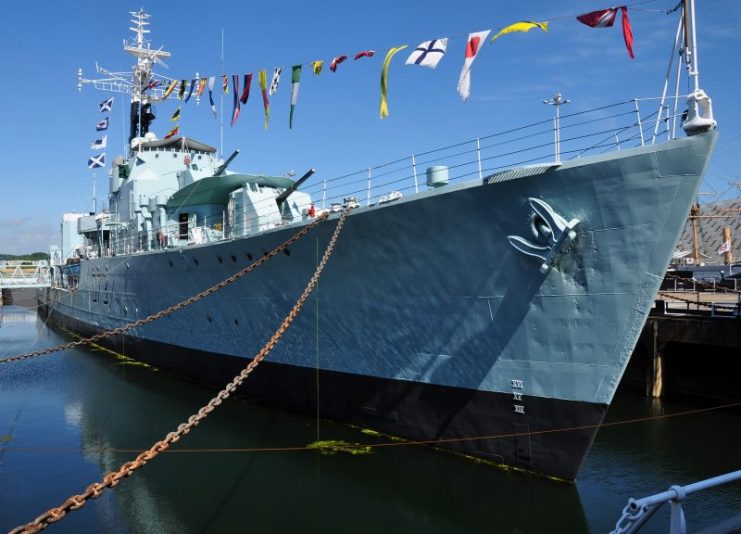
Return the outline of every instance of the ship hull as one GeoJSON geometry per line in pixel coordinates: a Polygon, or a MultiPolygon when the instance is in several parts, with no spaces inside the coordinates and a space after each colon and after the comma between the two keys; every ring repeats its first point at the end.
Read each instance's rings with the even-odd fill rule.
{"type": "MultiPolygon", "coordinates": [[[[433,190],[386,205],[353,210],[315,293],[266,361],[249,379],[243,393],[296,411],[351,422],[414,440],[440,440],[437,445],[559,478],[574,479],[616,389],[644,323],[703,174],[715,137],[713,133],[610,154],[433,190]],[[514,249],[507,237],[514,235],[532,239],[532,198],[545,202],[567,220],[579,220],[574,242],[565,246],[551,271],[541,272],[541,262],[514,249]]],[[[265,343],[306,285],[336,224],[329,220],[264,266],[206,299],[109,342],[112,349],[219,387],[229,380],[265,343]]],[[[109,330],[163,309],[220,281],[295,233],[295,227],[198,247],[82,261],[79,287],[74,291],[52,288],[39,295],[54,320],[83,335],[109,330]]]]}

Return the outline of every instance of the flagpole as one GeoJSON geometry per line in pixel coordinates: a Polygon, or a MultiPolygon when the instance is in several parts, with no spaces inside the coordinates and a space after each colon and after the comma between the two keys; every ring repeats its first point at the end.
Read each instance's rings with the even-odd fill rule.
{"type": "MultiPolygon", "coordinates": [[[[220,120],[220,156],[222,159],[224,154],[223,149],[224,138],[223,117],[223,105],[224,91],[222,86],[220,93],[220,108],[219,112],[220,120]]],[[[222,74],[223,76],[224,62],[224,30],[222,27],[221,32],[221,62],[222,74]]]]}

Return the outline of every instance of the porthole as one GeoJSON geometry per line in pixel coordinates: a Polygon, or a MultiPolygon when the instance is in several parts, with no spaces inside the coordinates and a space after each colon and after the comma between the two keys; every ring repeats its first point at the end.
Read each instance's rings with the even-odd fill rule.
{"type": "Polygon", "coordinates": [[[253,256],[249,253],[246,253],[246,256],[249,261],[252,261],[253,260],[253,256]]]}
{"type": "Polygon", "coordinates": [[[171,268],[174,267],[173,261],[171,260],[172,259],[168,260],[169,265],[171,268]]]}
{"type": "Polygon", "coordinates": [[[217,258],[219,262],[219,263],[223,263],[223,258],[221,256],[217,256],[217,258]]]}
{"type": "Polygon", "coordinates": [[[197,258],[194,258],[193,261],[196,266],[200,265],[199,264],[199,262],[197,258]]]}
{"type": "Polygon", "coordinates": [[[207,316],[207,321],[210,323],[212,323],[213,320],[211,316],[207,316]]]}
{"type": "Polygon", "coordinates": [[[231,258],[234,263],[238,262],[237,261],[237,259],[235,255],[233,254],[231,254],[231,258]]]}
{"type": "Polygon", "coordinates": [[[284,249],[284,253],[286,256],[290,256],[291,254],[290,250],[288,249],[290,248],[286,248],[284,249]]]}
{"type": "Polygon", "coordinates": [[[239,324],[239,323],[238,319],[235,318],[234,321],[234,323],[237,327],[239,324]]]}

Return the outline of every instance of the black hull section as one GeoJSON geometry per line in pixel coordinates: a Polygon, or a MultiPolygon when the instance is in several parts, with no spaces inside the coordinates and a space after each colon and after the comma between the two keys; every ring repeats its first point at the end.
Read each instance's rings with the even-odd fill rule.
{"type": "MultiPolygon", "coordinates": [[[[442,440],[431,444],[460,453],[570,481],[575,479],[607,410],[607,405],[527,396],[515,401],[512,394],[495,393],[399,380],[393,380],[272,363],[268,357],[237,391],[239,395],[291,411],[318,417],[354,424],[411,440],[427,441],[442,440]],[[515,405],[523,406],[524,413],[515,413],[515,405]]],[[[114,351],[220,389],[248,364],[248,359],[178,347],[128,336],[106,339],[102,345],[114,351]]],[[[99,333],[97,329],[58,313],[51,313],[53,321],[83,336],[99,333]]]]}

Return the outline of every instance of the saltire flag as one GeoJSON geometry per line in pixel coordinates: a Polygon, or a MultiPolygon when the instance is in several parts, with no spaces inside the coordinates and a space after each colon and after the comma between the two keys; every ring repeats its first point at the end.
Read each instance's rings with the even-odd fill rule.
{"type": "Polygon", "coordinates": [[[253,74],[249,73],[244,75],[243,82],[243,90],[240,99],[241,104],[246,104],[248,100],[253,74]]]}
{"type": "Polygon", "coordinates": [[[730,252],[731,248],[731,245],[730,240],[726,240],[717,250],[717,254],[721,255],[725,253],[730,252]]]}
{"type": "Polygon", "coordinates": [[[274,70],[270,86],[269,93],[270,96],[274,96],[277,92],[280,80],[280,76],[282,72],[282,68],[278,67],[274,69],[274,70]]]}
{"type": "Polygon", "coordinates": [[[172,137],[178,134],[179,130],[179,125],[177,125],[172,129],[166,134],[165,133],[164,139],[167,139],[172,137]]]}
{"type": "Polygon", "coordinates": [[[428,67],[434,69],[442,58],[446,52],[448,38],[442,39],[432,40],[423,42],[410,54],[405,64],[410,65],[414,64],[428,67]]]}
{"type": "Polygon", "coordinates": [[[233,110],[231,123],[232,128],[236,123],[238,118],[241,111],[239,95],[239,75],[232,75],[233,91],[233,110]]]}
{"type": "Polygon", "coordinates": [[[190,83],[188,94],[184,100],[186,103],[190,99],[192,95],[198,81],[197,79],[193,79],[190,83]]]}
{"type": "Polygon", "coordinates": [[[96,127],[96,131],[103,131],[108,129],[109,118],[107,117],[97,123],[96,127]]]}
{"type": "Polygon", "coordinates": [[[105,149],[107,144],[107,134],[102,137],[102,138],[94,140],[90,148],[96,150],[101,149],[105,149]]]}
{"type": "Polygon", "coordinates": [[[373,57],[376,51],[372,50],[365,50],[367,51],[362,51],[358,53],[354,56],[354,60],[357,60],[363,57],[373,57]]]}
{"type": "Polygon", "coordinates": [[[208,86],[210,106],[213,114],[216,118],[217,115],[217,110],[213,98],[213,92],[215,85],[215,77],[210,77],[208,80],[208,86]]]}
{"type": "Polygon", "coordinates": [[[164,100],[168,98],[173,91],[177,85],[177,80],[172,80],[167,87],[163,95],[162,99],[164,100]]]}
{"type": "Polygon", "coordinates": [[[259,70],[259,75],[258,77],[262,95],[264,107],[265,119],[264,125],[266,129],[269,127],[269,119],[270,109],[267,88],[267,69],[259,70]]]}
{"type": "Polygon", "coordinates": [[[336,72],[338,66],[348,58],[349,57],[345,55],[341,55],[332,59],[332,60],[329,67],[332,72],[336,72]]]}
{"type": "Polygon", "coordinates": [[[102,112],[111,111],[112,109],[112,104],[114,100],[114,97],[110,97],[99,104],[99,111],[102,112]]]}
{"type": "Polygon", "coordinates": [[[546,33],[548,29],[548,22],[546,21],[541,22],[531,21],[519,21],[506,27],[501,30],[491,38],[490,43],[492,43],[501,36],[509,33],[518,32],[528,32],[534,28],[539,28],[546,33]]]}
{"type": "Polygon", "coordinates": [[[228,94],[229,90],[229,86],[228,77],[227,75],[223,75],[222,80],[222,87],[224,94],[228,94]]]}
{"type": "Polygon", "coordinates": [[[603,10],[599,10],[583,14],[575,17],[582,23],[590,27],[595,28],[612,27],[614,23],[618,9],[622,11],[622,26],[624,41],[630,57],[634,60],[633,45],[633,35],[627,12],[627,6],[620,6],[603,10]]]}
{"type": "Polygon", "coordinates": [[[485,41],[491,30],[469,33],[466,46],[464,64],[461,71],[457,88],[459,94],[462,98],[464,102],[470,97],[470,69],[481,48],[481,44],[485,41]]]}
{"type": "Polygon", "coordinates": [[[185,90],[187,85],[187,81],[185,80],[181,80],[179,88],[178,97],[181,101],[184,97],[185,90]]]}
{"type": "Polygon", "coordinates": [[[152,89],[156,87],[160,84],[160,81],[159,80],[151,79],[148,83],[146,88],[147,90],[152,89]]]}
{"type": "Polygon", "coordinates": [[[100,168],[105,166],[105,152],[97,156],[92,156],[88,161],[88,167],[91,169],[100,168]]]}
{"type": "Polygon", "coordinates": [[[408,47],[408,45],[404,45],[392,48],[388,52],[383,63],[381,77],[381,84],[380,82],[381,90],[380,113],[380,119],[388,117],[387,92],[387,81],[389,65],[394,55],[408,47]]]}
{"type": "Polygon", "coordinates": [[[314,75],[319,75],[321,72],[324,64],[324,60],[316,60],[318,61],[313,61],[311,62],[312,70],[314,75]]]}
{"type": "Polygon", "coordinates": [[[199,82],[199,84],[196,96],[199,97],[201,96],[206,86],[207,82],[207,78],[201,78],[199,82]]]}
{"type": "Polygon", "coordinates": [[[293,116],[298,97],[300,80],[302,65],[296,65],[292,67],[292,76],[291,95],[290,106],[289,125],[289,129],[292,129],[293,116]]]}

